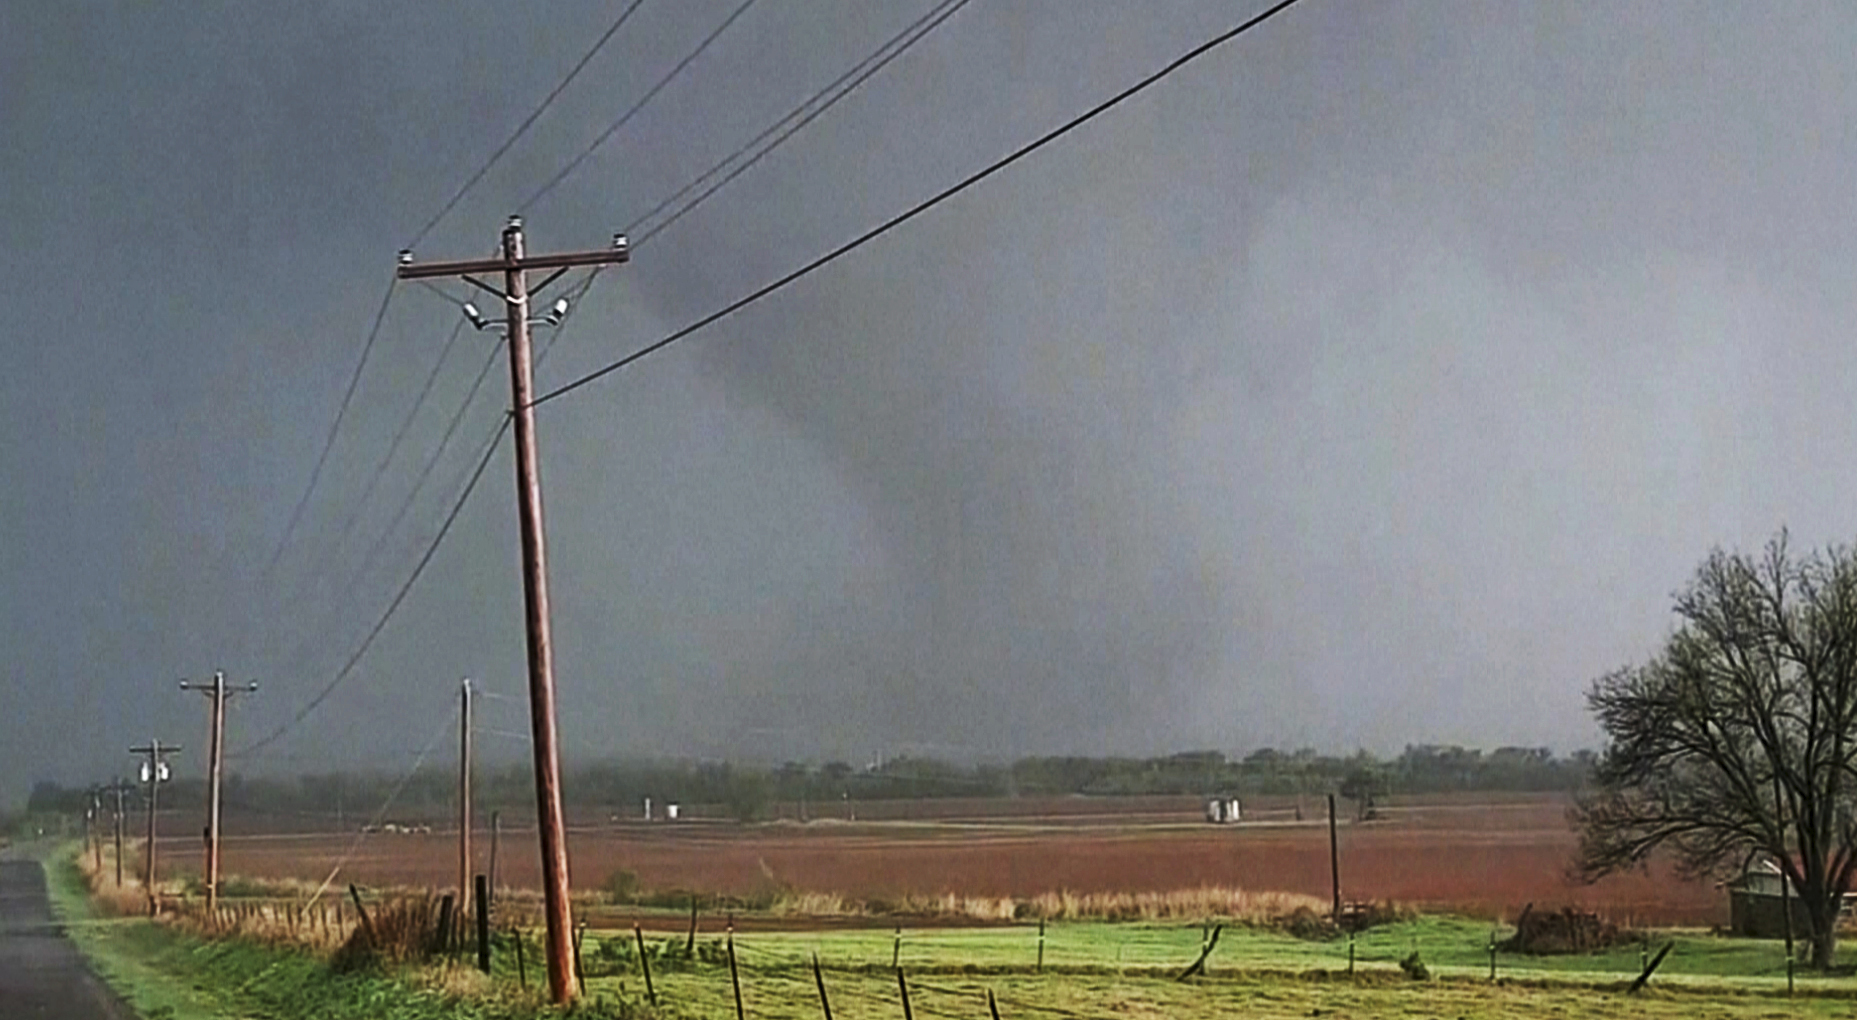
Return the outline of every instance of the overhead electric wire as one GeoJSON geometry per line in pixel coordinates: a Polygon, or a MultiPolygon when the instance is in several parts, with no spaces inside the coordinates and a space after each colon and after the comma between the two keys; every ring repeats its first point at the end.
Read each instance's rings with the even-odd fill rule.
{"type": "Polygon", "coordinates": [[[675,79],[757,1],[745,0],[718,27],[713,30],[688,54],[684,57],[637,101],[595,138],[593,142],[569,162],[540,188],[518,206],[518,212],[524,212],[559,185],[612,136],[635,116],[675,79]]]}
{"type": "Polygon", "coordinates": [[[291,718],[261,739],[232,753],[230,757],[244,757],[280,739],[312,713],[348,678],[406,598],[444,540],[477,486],[509,426],[512,416],[505,413],[500,426],[490,438],[467,483],[448,513],[438,531],[386,608],[338,672],[318,693],[295,712],[291,718]]]}
{"type": "Polygon", "coordinates": [[[333,548],[339,552],[353,531],[428,398],[435,382],[462,334],[466,321],[460,317],[451,332],[410,407],[397,428],[384,454],[377,463],[374,471],[338,534],[333,548]]]}
{"type": "Polygon", "coordinates": [[[1300,0],[1281,0],[1261,13],[1199,45],[1153,73],[993,163],[827,253],[653,343],[534,399],[529,406],[538,406],[579,389],[679,341],[788,286],[1014,164],[1158,82],[1207,53],[1257,27],[1296,4],[1300,0]]]}
{"type": "Polygon", "coordinates": [[[357,362],[317,460],[308,484],[293,511],[283,535],[267,564],[262,577],[268,580],[294,536],[309,502],[318,485],[372,350],[381,331],[397,282],[397,277],[390,281],[378,308],[357,362]]]}
{"type": "Polygon", "coordinates": [[[777,137],[662,221],[633,240],[634,247],[641,247],[748,170],[936,29],[942,23],[967,4],[970,0],[943,0],[830,83],[703,174],[626,226],[623,231],[630,235],[641,225],[714,177],[732,162],[742,158],[770,136],[780,131],[777,137]]]}
{"type": "Polygon", "coordinates": [[[461,708],[454,704],[450,715],[443,717],[431,736],[417,754],[412,764],[390,790],[380,807],[374,812],[369,823],[365,824],[335,863],[330,873],[309,898],[306,905],[314,905],[326,891],[372,830],[378,829],[391,805],[401,794],[443,736],[447,733],[461,708]]]}
{"type": "Polygon", "coordinates": [[[644,0],[633,0],[560,82],[522,122],[516,129],[464,183],[418,232],[406,246],[409,250],[417,246],[456,206],[469,191],[475,186],[533,125],[615,35],[631,16],[642,4],[644,0]]]}
{"type": "Polygon", "coordinates": [[[396,530],[425,486],[442,455],[456,434],[466,413],[498,359],[501,349],[500,343],[490,351],[471,387],[453,415],[437,446],[427,459],[413,485],[387,525],[361,559],[343,590],[352,590],[370,566],[374,565],[386,542],[396,530]]]}
{"type": "MultiPolygon", "coordinates": [[[[359,560],[338,591],[349,592],[356,590],[370,571],[385,562],[380,556],[387,543],[395,534],[423,490],[458,431],[465,417],[503,351],[503,340],[491,348],[463,399],[459,402],[437,444],[422,466],[411,487],[384,528],[359,560]]],[[[577,306],[604,267],[596,267],[571,292],[570,307],[577,306]]],[[[539,367],[566,324],[556,330],[535,359],[539,367]]],[[[326,632],[333,625],[333,617],[326,617],[316,632],[326,632]]],[[[295,651],[300,654],[314,637],[305,636],[295,651]]]]}

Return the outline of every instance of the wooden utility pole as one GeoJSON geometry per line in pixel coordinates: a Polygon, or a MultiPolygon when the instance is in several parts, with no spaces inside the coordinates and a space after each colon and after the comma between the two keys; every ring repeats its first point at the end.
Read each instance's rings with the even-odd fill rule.
{"type": "Polygon", "coordinates": [[[221,793],[226,703],[231,696],[239,691],[256,692],[257,685],[254,681],[241,688],[227,687],[223,671],[216,671],[210,684],[196,685],[184,679],[179,682],[180,690],[196,690],[209,700],[209,746],[207,823],[205,829],[205,854],[204,877],[207,901],[207,917],[215,917],[219,879],[221,793]]]}
{"type": "Polygon", "coordinates": [[[472,749],[472,692],[469,677],[462,679],[461,688],[460,755],[458,804],[459,818],[459,932],[466,931],[463,920],[472,891],[472,867],[471,832],[473,819],[471,795],[472,749]]]}
{"type": "Polygon", "coordinates": [[[1330,792],[1327,796],[1329,839],[1331,858],[1331,877],[1333,897],[1333,919],[1338,925],[1341,921],[1342,905],[1339,875],[1337,826],[1336,817],[1336,796],[1330,792]]]}
{"type": "Polygon", "coordinates": [[[124,795],[132,786],[118,777],[103,791],[114,794],[114,826],[115,884],[119,889],[123,883],[123,873],[124,795]]]}
{"type": "MultiPolygon", "coordinates": [[[[511,379],[518,503],[524,582],[531,719],[546,926],[547,962],[552,1000],[560,1005],[571,1001],[578,995],[573,972],[572,922],[558,751],[543,512],[534,421],[533,369],[530,340],[531,300],[569,269],[629,262],[629,245],[623,235],[615,235],[611,249],[527,257],[521,218],[512,215],[502,233],[500,258],[417,264],[409,250],[401,252],[398,278],[411,280],[453,276],[503,299],[511,379]],[[530,294],[527,277],[528,270],[553,270],[530,294]],[[504,284],[500,289],[476,277],[501,272],[504,284]]],[[[532,321],[555,326],[568,309],[559,301],[549,316],[532,321]]],[[[489,325],[468,305],[464,312],[479,329],[489,325]]]]}
{"type": "Polygon", "coordinates": [[[147,787],[146,805],[147,831],[144,874],[145,891],[149,899],[151,916],[158,912],[155,884],[157,873],[157,821],[159,784],[169,779],[169,767],[163,756],[183,750],[180,745],[164,745],[157,739],[152,739],[148,745],[130,748],[130,753],[146,755],[148,760],[142,766],[141,780],[147,787]]]}
{"type": "Polygon", "coordinates": [[[93,864],[93,871],[101,871],[101,853],[102,837],[100,824],[102,787],[92,787],[90,791],[90,804],[86,813],[86,837],[92,854],[93,864]]]}

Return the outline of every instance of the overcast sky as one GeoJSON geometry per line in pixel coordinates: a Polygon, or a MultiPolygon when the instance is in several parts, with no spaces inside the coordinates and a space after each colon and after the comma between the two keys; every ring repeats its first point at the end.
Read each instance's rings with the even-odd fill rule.
{"type": "MultiPolygon", "coordinates": [[[[1784,524],[1805,545],[1856,539],[1856,344],[1857,8],[1832,4],[1304,3],[1045,151],[809,279],[539,412],[566,753],[863,760],[882,752],[970,758],[1302,746],[1393,751],[1407,743],[1593,745],[1582,693],[1595,675],[1651,653],[1671,626],[1670,596],[1712,546],[1753,549],[1784,524]]],[[[198,771],[205,705],[173,685],[217,668],[264,685],[233,712],[231,746],[276,730],[331,680],[412,568],[508,400],[499,363],[399,529],[380,538],[495,342],[464,330],[371,499],[360,498],[459,318],[455,304],[400,286],[314,499],[275,573],[264,572],[313,468],[400,249],[612,24],[621,3],[46,3],[0,1],[0,352],[0,804],[41,778],[85,783],[131,767],[124,749],[151,736],[187,744],[182,770],[198,771]]],[[[1254,4],[973,0],[929,38],[593,287],[538,373],[545,387],[565,382],[724,304],[996,158],[1249,15],[1254,4]]],[[[531,251],[593,247],[850,66],[931,4],[762,0],[558,188],[525,210],[531,251]]],[[[276,771],[403,765],[445,727],[459,676],[520,696],[525,655],[508,441],[422,578],[353,674],[301,723],[239,768],[276,771]]],[[[417,250],[422,259],[487,254],[504,220],[737,6],[648,0],[566,92],[417,250]]],[[[520,755],[521,700],[488,699],[486,749],[520,755]]]]}

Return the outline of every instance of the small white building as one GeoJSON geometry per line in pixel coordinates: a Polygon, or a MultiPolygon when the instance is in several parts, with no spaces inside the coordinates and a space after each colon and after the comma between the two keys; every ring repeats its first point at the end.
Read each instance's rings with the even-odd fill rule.
{"type": "Polygon", "coordinates": [[[1236,824],[1242,819],[1240,799],[1233,797],[1215,797],[1205,800],[1205,820],[1213,824],[1236,824]]]}

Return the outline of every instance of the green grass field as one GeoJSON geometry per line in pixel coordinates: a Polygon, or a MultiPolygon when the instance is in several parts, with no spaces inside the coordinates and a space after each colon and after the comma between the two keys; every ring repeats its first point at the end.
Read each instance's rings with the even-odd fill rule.
{"type": "MultiPolygon", "coordinates": [[[[748,933],[735,940],[746,1015],[765,1020],[823,1017],[809,960],[819,954],[835,1020],[896,1020],[903,1015],[891,952],[909,976],[913,1016],[925,1018],[987,1017],[986,992],[994,992],[1003,1018],[1121,1018],[1458,1017],[1470,1020],[1552,1017],[1710,1018],[1735,1019],[1851,1016],[1857,980],[1800,974],[1798,998],[1785,998],[1784,959],[1777,944],[1684,933],[1647,992],[1627,997],[1620,989],[1639,968],[1636,947],[1586,957],[1536,958],[1499,955],[1499,982],[1487,980],[1489,926],[1455,919],[1427,918],[1374,930],[1356,940],[1356,974],[1347,974],[1347,940],[1316,942],[1253,929],[1226,929],[1205,976],[1177,983],[1173,976],[1196,956],[1203,935],[1198,925],[1081,923],[1048,926],[1043,973],[1037,971],[1037,927],[903,930],[900,947],[890,930],[748,933]],[[1416,948],[1435,976],[1423,983],[1406,978],[1395,962],[1416,948]]],[[[396,974],[333,976],[313,954],[248,943],[209,943],[145,921],[93,919],[74,866],[51,863],[53,895],[78,941],[111,982],[147,1016],[184,1020],[252,1016],[368,1020],[538,1017],[538,949],[531,941],[524,994],[510,952],[500,955],[493,980],[440,966],[396,974]]],[[[653,972],[663,1018],[733,1018],[734,987],[715,932],[703,932],[701,962],[661,960],[653,972]]],[[[615,1005],[645,990],[630,932],[591,933],[584,949],[588,995],[610,1002],[603,1015],[647,1017],[615,1005]]],[[[683,944],[667,919],[650,942],[683,944]]]]}
{"type": "MultiPolygon", "coordinates": [[[[986,994],[993,991],[1003,1018],[1202,1017],[1206,1018],[1385,1017],[1540,1018],[1544,1017],[1725,1018],[1850,1016],[1851,1004],[1848,998],[1806,997],[1790,1000],[1725,988],[1710,990],[1666,987],[1627,997],[1615,990],[1562,983],[1538,984],[1447,979],[1418,983],[1384,971],[1351,979],[1341,976],[1248,975],[1224,977],[1215,972],[1213,978],[1178,984],[1168,976],[1088,973],[919,974],[909,979],[912,1011],[919,1018],[987,1017],[986,994]]],[[[764,1020],[811,1020],[822,1016],[813,975],[805,966],[743,966],[741,978],[746,1015],[764,1020]]],[[[823,973],[835,1020],[895,1020],[903,1015],[895,976],[883,971],[827,970],[823,973]]],[[[676,1012],[720,1018],[733,1016],[733,990],[726,967],[707,967],[655,975],[658,995],[676,1012]]],[[[641,981],[633,975],[588,978],[589,992],[624,989],[636,995],[641,981]]]]}
{"type": "MultiPolygon", "coordinates": [[[[903,929],[899,947],[892,930],[874,930],[743,934],[736,938],[741,958],[765,965],[802,964],[815,952],[828,967],[889,967],[893,955],[908,970],[935,971],[1033,969],[1039,958],[1036,925],[963,929],[903,929]]],[[[1195,959],[1204,933],[1199,925],[1132,923],[1067,923],[1047,926],[1043,959],[1046,970],[1066,971],[1179,970],[1195,959]]],[[[1426,917],[1361,933],[1353,945],[1357,973],[1398,972],[1397,961],[1416,950],[1432,972],[1445,976],[1488,978],[1492,930],[1487,924],[1454,918],[1426,917]]],[[[1648,948],[1653,953],[1668,941],[1676,944],[1654,979],[1659,982],[1703,981],[1751,988],[1784,989],[1786,971],[1784,950],[1778,942],[1716,937],[1699,931],[1654,934],[1648,948]]],[[[1346,971],[1349,954],[1348,940],[1310,941],[1271,931],[1227,927],[1208,963],[1212,971],[1346,971]]],[[[1642,946],[1631,945],[1596,954],[1550,957],[1497,953],[1497,976],[1601,983],[1635,976],[1641,968],[1642,946]]],[[[1801,968],[1796,977],[1801,988],[1853,989],[1851,978],[1821,978],[1801,968]]],[[[682,942],[668,924],[653,939],[682,942]]],[[[605,938],[630,939],[629,933],[598,933],[605,938]]],[[[1511,933],[1499,928],[1497,940],[1511,933]]]]}

